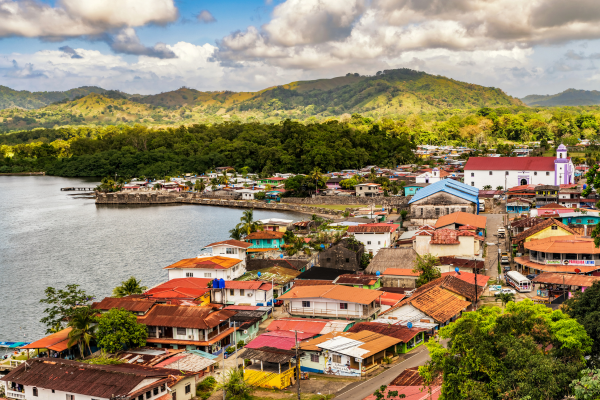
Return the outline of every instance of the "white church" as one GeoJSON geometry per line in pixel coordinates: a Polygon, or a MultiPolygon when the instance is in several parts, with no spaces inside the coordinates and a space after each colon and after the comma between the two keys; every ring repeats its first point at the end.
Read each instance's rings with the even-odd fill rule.
{"type": "Polygon", "coordinates": [[[567,155],[567,148],[562,144],[558,147],[556,158],[552,157],[470,157],[464,168],[464,183],[482,190],[484,186],[489,185],[494,189],[500,186],[504,189],[522,185],[557,185],[574,183],[575,168],[571,160],[567,155]]]}

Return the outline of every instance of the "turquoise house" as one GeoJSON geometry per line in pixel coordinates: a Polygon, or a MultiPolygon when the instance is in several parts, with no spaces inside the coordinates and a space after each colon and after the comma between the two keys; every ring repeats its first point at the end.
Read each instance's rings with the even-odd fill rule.
{"type": "Polygon", "coordinates": [[[274,250],[280,250],[281,246],[285,244],[283,237],[285,233],[284,232],[268,231],[258,231],[252,233],[245,238],[246,242],[252,243],[252,246],[246,251],[250,252],[274,250]]]}
{"type": "Polygon", "coordinates": [[[404,187],[404,195],[407,196],[411,196],[415,195],[418,191],[424,187],[429,185],[430,184],[422,183],[412,183],[414,184],[409,184],[404,187]]]}
{"type": "Polygon", "coordinates": [[[596,225],[600,223],[600,216],[594,212],[594,214],[588,213],[584,214],[580,212],[574,212],[572,213],[567,213],[561,214],[559,220],[566,225],[572,224],[573,225],[596,225]]]}

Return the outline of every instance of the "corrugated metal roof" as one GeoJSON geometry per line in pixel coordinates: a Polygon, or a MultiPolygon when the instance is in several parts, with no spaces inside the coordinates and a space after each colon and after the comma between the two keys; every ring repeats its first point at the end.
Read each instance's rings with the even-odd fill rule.
{"type": "Polygon", "coordinates": [[[158,291],[169,288],[197,288],[204,289],[208,287],[208,283],[213,280],[209,278],[197,278],[189,277],[187,278],[176,278],[160,284],[152,288],[145,292],[145,294],[152,293],[155,291],[158,291]]]}
{"type": "Polygon", "coordinates": [[[209,307],[201,307],[170,305],[162,305],[155,305],[146,316],[137,318],[139,322],[149,326],[157,326],[204,329],[213,328],[237,313],[233,310],[226,310],[214,311],[209,307]]]}
{"type": "Polygon", "coordinates": [[[372,224],[362,224],[354,226],[350,226],[346,232],[359,233],[381,233],[392,232],[398,229],[399,225],[395,224],[379,223],[372,224]]]}
{"type": "Polygon", "coordinates": [[[295,351],[290,350],[286,350],[269,347],[263,347],[259,349],[246,349],[238,356],[243,359],[258,360],[269,362],[282,364],[289,362],[293,357],[294,359],[296,355],[295,351]]]}
{"type": "Polygon", "coordinates": [[[196,354],[184,354],[182,355],[173,357],[166,360],[156,365],[156,367],[169,368],[173,368],[178,370],[198,372],[202,371],[216,363],[213,359],[206,358],[196,354]]]}
{"type": "Polygon", "coordinates": [[[465,184],[451,179],[444,179],[421,189],[415,194],[409,202],[410,204],[442,191],[472,202],[478,205],[479,203],[478,198],[479,192],[477,188],[465,184]]]}
{"type": "Polygon", "coordinates": [[[22,349],[43,349],[45,348],[56,351],[63,351],[68,348],[67,343],[68,345],[69,338],[68,336],[72,329],[69,327],[58,332],[54,333],[39,340],[22,347],[22,349]]]}
{"type": "Polygon", "coordinates": [[[298,331],[314,335],[321,335],[333,332],[343,332],[354,321],[332,320],[309,319],[301,318],[283,318],[272,321],[270,325],[268,326],[267,331],[298,331]]]}
{"type": "Polygon", "coordinates": [[[128,311],[137,313],[138,312],[147,312],[157,301],[149,299],[131,298],[119,298],[105,297],[102,301],[93,303],[91,307],[98,310],[109,310],[115,308],[122,308],[128,311]]]}
{"type": "Polygon", "coordinates": [[[220,246],[228,246],[241,248],[245,248],[246,249],[253,245],[250,243],[245,242],[237,240],[226,240],[224,241],[223,241],[212,243],[208,245],[204,246],[206,248],[220,246]]]}
{"type": "Polygon", "coordinates": [[[355,325],[348,330],[348,332],[356,333],[364,331],[368,331],[377,333],[399,339],[403,342],[406,343],[418,334],[418,333],[427,331],[427,329],[419,328],[409,328],[405,326],[371,322],[362,322],[355,325]]]}
{"type": "Polygon", "coordinates": [[[595,281],[600,281],[600,276],[589,276],[574,274],[564,274],[545,272],[533,278],[533,282],[537,283],[566,285],[571,286],[587,287],[592,286],[595,281]]]}
{"type": "Polygon", "coordinates": [[[448,225],[452,224],[456,224],[468,226],[472,226],[481,229],[485,229],[486,227],[487,218],[484,216],[474,214],[465,212],[455,212],[450,214],[444,215],[438,218],[434,227],[439,228],[448,225]]]}
{"type": "Polygon", "coordinates": [[[413,269],[392,268],[387,268],[383,274],[385,275],[398,276],[411,276],[416,277],[420,275],[421,274],[417,272],[413,272],[413,269]]]}
{"type": "Polygon", "coordinates": [[[388,348],[400,342],[402,340],[366,330],[355,333],[348,332],[340,333],[333,333],[325,335],[319,338],[310,340],[302,344],[301,348],[305,350],[311,350],[315,348],[324,349],[350,356],[364,359],[388,348]]]}
{"type": "Polygon", "coordinates": [[[321,286],[305,286],[297,287],[295,286],[289,291],[278,298],[287,300],[291,299],[310,298],[321,298],[345,301],[360,304],[368,304],[374,301],[380,297],[382,293],[372,290],[345,286],[337,285],[325,285],[321,286]]]}

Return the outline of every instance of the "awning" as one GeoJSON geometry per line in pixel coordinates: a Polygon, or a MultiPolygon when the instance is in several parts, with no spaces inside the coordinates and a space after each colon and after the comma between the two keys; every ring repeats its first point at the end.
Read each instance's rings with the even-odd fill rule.
{"type": "Polygon", "coordinates": [[[69,327],[39,340],[22,347],[20,348],[27,349],[46,349],[53,350],[59,352],[63,351],[68,349],[69,333],[71,332],[71,328],[69,327]]]}

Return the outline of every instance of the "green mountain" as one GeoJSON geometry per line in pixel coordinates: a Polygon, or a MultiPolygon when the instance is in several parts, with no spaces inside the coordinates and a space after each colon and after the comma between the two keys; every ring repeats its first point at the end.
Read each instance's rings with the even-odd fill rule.
{"type": "Polygon", "coordinates": [[[108,91],[99,87],[91,86],[87,86],[64,91],[37,92],[21,91],[14,90],[5,86],[0,86],[0,109],[3,109],[15,107],[27,109],[37,109],[59,101],[72,100],[76,98],[85,96],[91,93],[104,93],[108,91]]]}
{"type": "MultiPolygon", "coordinates": [[[[92,87],[80,88],[65,92],[22,93],[8,89],[7,93],[12,96],[23,93],[23,102],[33,108],[44,101],[52,103],[34,110],[26,110],[13,108],[0,111],[0,130],[5,131],[65,125],[83,125],[87,124],[104,125],[119,123],[141,123],[151,125],[166,125],[187,124],[199,122],[210,123],[234,120],[276,122],[288,118],[302,120],[313,117],[319,120],[349,114],[358,113],[375,118],[387,116],[397,117],[455,109],[469,109],[487,107],[524,106],[520,100],[506,95],[502,90],[471,84],[407,69],[379,71],[375,76],[363,76],[352,74],[336,78],[294,82],[254,92],[203,92],[183,87],[174,91],[152,95],[134,95],[92,87]],[[82,98],[78,97],[87,90],[93,93],[88,93],[82,98]]],[[[0,102],[10,97],[0,92],[0,102]]]]}
{"type": "Polygon", "coordinates": [[[521,99],[524,103],[530,106],[576,106],[595,105],[600,104],[600,91],[591,91],[583,90],[569,89],[554,95],[530,95],[521,99]]]}

